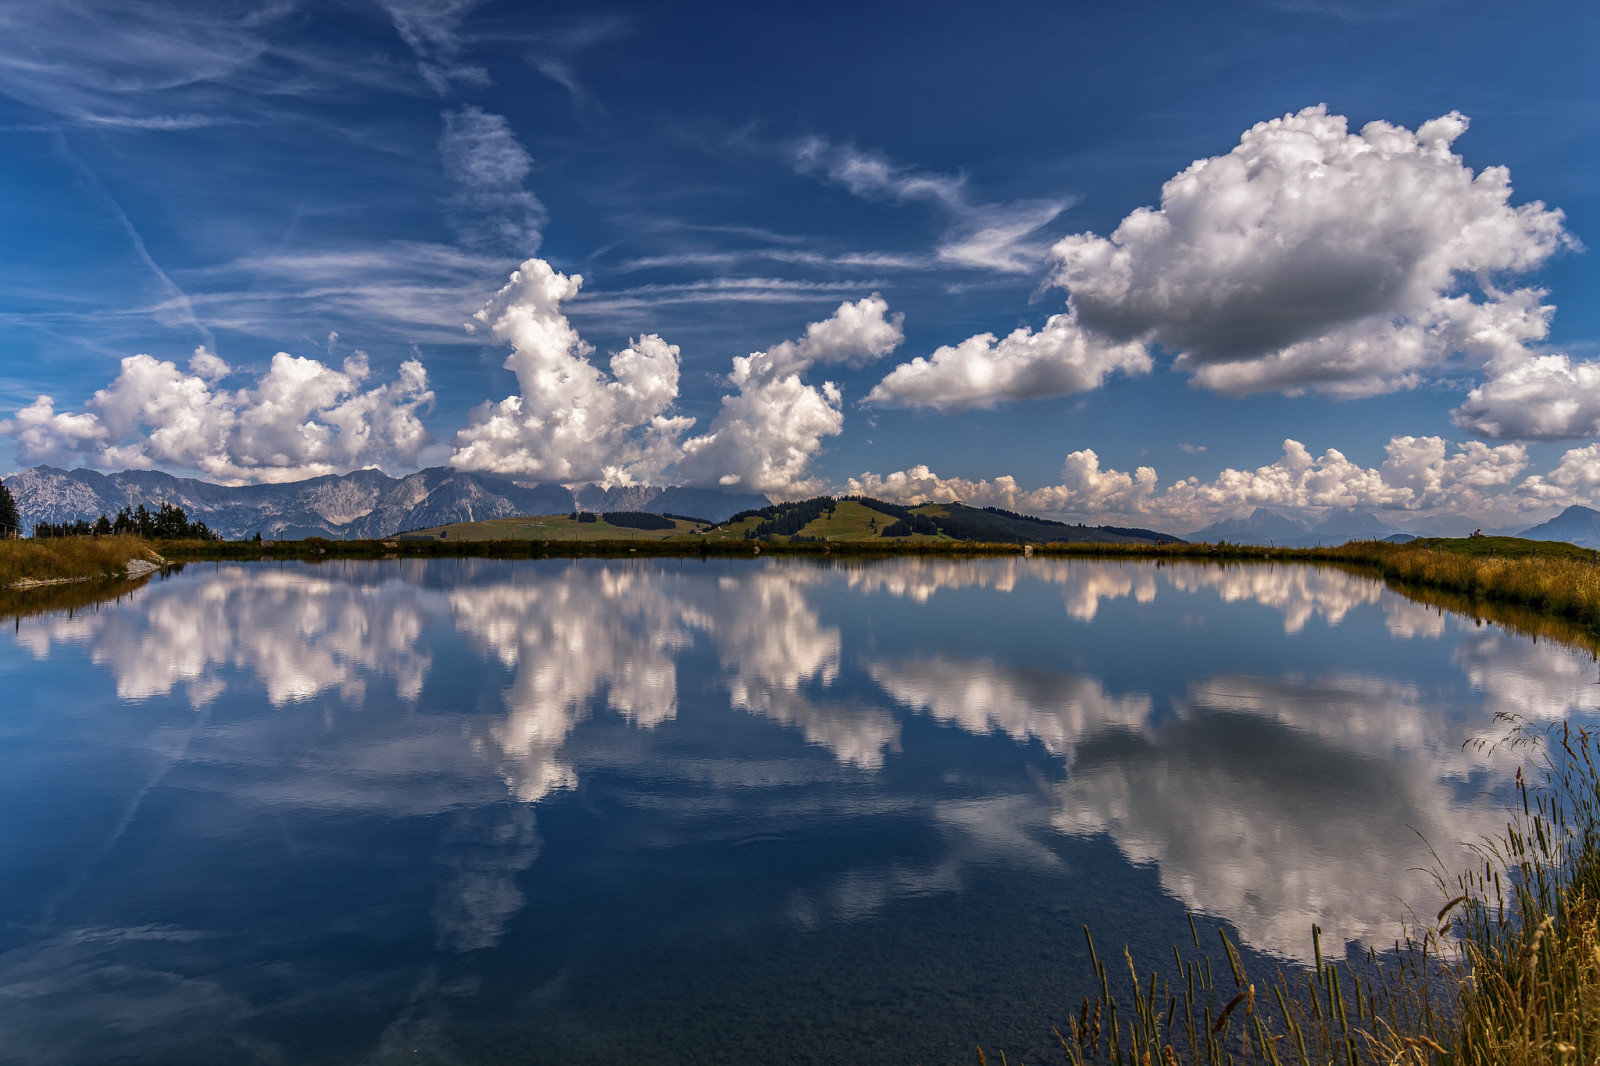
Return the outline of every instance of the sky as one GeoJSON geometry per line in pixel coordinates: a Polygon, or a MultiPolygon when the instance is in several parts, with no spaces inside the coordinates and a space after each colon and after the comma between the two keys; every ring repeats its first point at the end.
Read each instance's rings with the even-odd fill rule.
{"type": "Polygon", "coordinates": [[[1592,3],[1309,2],[1054,4],[962,3],[533,5],[485,0],[137,4],[0,0],[0,468],[158,469],[227,484],[279,482],[376,465],[392,475],[439,464],[548,481],[718,486],[784,498],[857,491],[907,503],[955,499],[1061,517],[1187,531],[1261,507],[1369,509],[1398,528],[1529,525],[1575,503],[1600,506],[1600,90],[1600,8],[1592,3]]]}

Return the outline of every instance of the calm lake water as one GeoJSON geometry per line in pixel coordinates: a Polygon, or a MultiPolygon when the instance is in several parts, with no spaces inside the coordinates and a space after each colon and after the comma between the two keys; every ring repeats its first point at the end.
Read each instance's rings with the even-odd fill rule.
{"type": "Polygon", "coordinates": [[[799,561],[420,561],[195,565],[96,608],[14,621],[0,648],[0,1062],[592,1063],[969,1062],[974,1043],[1040,1064],[1089,987],[1083,925],[1112,960],[1126,942],[1148,970],[1189,937],[1189,911],[1211,946],[1220,924],[1261,971],[1307,958],[1313,921],[1352,952],[1393,943],[1406,902],[1437,907],[1427,853],[1504,825],[1498,798],[1514,764],[1468,743],[1495,734],[1500,711],[1539,721],[1600,709],[1591,658],[1411,602],[1373,581],[1332,569],[1012,559],[965,561],[900,559],[843,567],[799,561]]]}

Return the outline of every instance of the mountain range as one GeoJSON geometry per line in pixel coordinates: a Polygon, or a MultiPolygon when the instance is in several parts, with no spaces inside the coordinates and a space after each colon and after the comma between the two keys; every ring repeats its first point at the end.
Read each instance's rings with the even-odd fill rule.
{"type": "MultiPolygon", "coordinates": [[[[1452,526],[1456,529],[1400,530],[1370,512],[1357,509],[1336,509],[1320,514],[1259,506],[1247,517],[1226,520],[1185,535],[1187,540],[1211,542],[1225,540],[1235,543],[1300,547],[1341,544],[1355,539],[1375,539],[1401,544],[1420,535],[1465,536],[1470,530],[1471,523],[1465,519],[1433,522],[1437,526],[1452,526]]],[[[1514,536],[1538,540],[1562,541],[1600,549],[1600,511],[1575,504],[1548,521],[1524,530],[1520,527],[1484,528],[1484,534],[1514,536]]]]}
{"type": "Polygon", "coordinates": [[[1523,531],[1520,535],[1525,538],[1537,540],[1562,541],[1589,548],[1600,548],[1600,511],[1580,505],[1572,505],[1552,519],[1523,531]]]}
{"type": "Polygon", "coordinates": [[[574,490],[558,484],[532,482],[510,476],[432,467],[395,479],[373,469],[288,483],[228,487],[154,471],[125,471],[113,474],[38,466],[6,478],[25,531],[42,522],[70,522],[115,514],[120,508],[142,504],[152,509],[169,502],[228,539],[248,538],[258,532],[270,539],[296,539],[311,536],[368,538],[387,537],[404,530],[518,515],[566,513],[576,510],[665,512],[720,522],[742,510],[768,506],[766,495],[684,487],[621,486],[609,489],[587,484],[574,490]]]}
{"type": "Polygon", "coordinates": [[[1288,547],[1309,547],[1340,544],[1357,539],[1388,539],[1406,532],[1388,524],[1369,512],[1357,509],[1335,509],[1320,516],[1286,509],[1258,507],[1247,517],[1222,521],[1185,535],[1191,541],[1244,543],[1288,547]]]}
{"type": "MultiPolygon", "coordinates": [[[[764,494],[684,487],[583,485],[575,488],[502,475],[437,467],[396,478],[371,469],[289,483],[229,487],[155,471],[125,471],[108,475],[87,469],[67,470],[41,465],[7,477],[25,531],[41,522],[60,523],[111,515],[124,506],[174,504],[225,537],[238,540],[260,532],[264,537],[294,539],[310,536],[377,538],[407,530],[504,517],[584,511],[639,511],[724,521],[736,513],[770,506],[764,494]]],[[[1185,535],[1187,540],[1301,547],[1339,544],[1354,539],[1406,540],[1413,535],[1362,509],[1335,509],[1321,514],[1260,506],[1246,517],[1226,520],[1185,535]]],[[[1600,510],[1574,505],[1550,520],[1524,530],[1497,529],[1484,531],[1600,548],[1600,510]]]]}

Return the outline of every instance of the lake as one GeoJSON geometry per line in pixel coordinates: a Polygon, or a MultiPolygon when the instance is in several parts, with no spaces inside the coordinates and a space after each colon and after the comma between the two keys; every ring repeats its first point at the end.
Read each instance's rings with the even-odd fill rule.
{"type": "Polygon", "coordinates": [[[1502,714],[1541,723],[1600,710],[1592,656],[1407,599],[1372,579],[1329,567],[1017,559],[906,559],[831,565],[799,560],[456,560],[192,565],[94,607],[14,619],[0,653],[0,1061],[36,1063],[675,1063],[974,1062],[974,1043],[1034,1063],[1058,1061],[1054,1035],[1091,990],[1084,925],[1117,975],[1125,943],[1147,973],[1190,939],[1190,912],[1208,949],[1223,928],[1262,974],[1309,959],[1313,922],[1334,954],[1393,945],[1408,904],[1436,910],[1429,844],[1454,865],[1463,841],[1500,829],[1514,757],[1473,743],[1503,734],[1502,714]]]}

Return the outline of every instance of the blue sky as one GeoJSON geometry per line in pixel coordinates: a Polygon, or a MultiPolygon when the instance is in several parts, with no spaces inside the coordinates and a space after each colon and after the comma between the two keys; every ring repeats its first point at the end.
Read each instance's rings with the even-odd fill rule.
{"type": "Polygon", "coordinates": [[[444,462],[556,480],[684,481],[791,494],[856,487],[901,499],[960,498],[1058,514],[1191,528],[1261,505],[1370,507],[1407,526],[1455,516],[1515,525],[1600,496],[1597,274],[1600,10],[1590,3],[967,4],[534,6],[465,0],[390,0],[343,4],[0,3],[0,418],[0,465],[149,466],[221,481],[283,480],[376,464],[392,473],[444,462]],[[1167,183],[1202,159],[1214,159],[1187,198],[1167,183]],[[1138,208],[1160,211],[1158,232],[1135,232],[1138,208]],[[1014,345],[964,341],[1024,329],[1014,345]]]}

